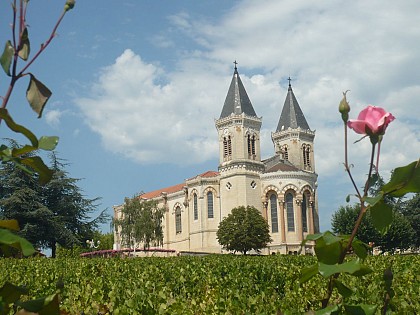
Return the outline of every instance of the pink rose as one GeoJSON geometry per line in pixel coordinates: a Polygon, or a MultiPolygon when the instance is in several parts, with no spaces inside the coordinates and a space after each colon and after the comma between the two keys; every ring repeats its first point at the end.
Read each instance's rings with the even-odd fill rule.
{"type": "Polygon", "coordinates": [[[395,118],[391,113],[385,111],[383,108],[370,105],[368,107],[361,111],[359,115],[357,120],[349,120],[347,124],[349,128],[353,129],[357,133],[362,134],[366,134],[370,136],[375,135],[383,135],[387,127],[395,118]]]}

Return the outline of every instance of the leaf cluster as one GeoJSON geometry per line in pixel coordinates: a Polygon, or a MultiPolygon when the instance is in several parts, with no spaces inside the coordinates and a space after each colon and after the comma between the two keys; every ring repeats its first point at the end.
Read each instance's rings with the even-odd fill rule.
{"type": "Polygon", "coordinates": [[[142,243],[144,248],[147,249],[151,246],[161,246],[163,243],[163,233],[162,220],[166,209],[158,207],[157,201],[153,200],[144,200],[137,196],[130,198],[125,198],[125,201],[121,211],[121,217],[117,219],[114,219],[114,225],[118,228],[120,228],[120,233],[122,238],[122,242],[130,247],[133,246],[135,247],[137,243],[142,243]]]}
{"type": "Polygon", "coordinates": [[[223,248],[229,251],[240,252],[245,254],[251,250],[259,251],[267,246],[272,240],[270,236],[268,223],[262,216],[256,207],[248,206],[246,207],[242,206],[233,209],[229,215],[220,222],[217,233],[217,237],[219,244],[223,246],[223,248]]]}

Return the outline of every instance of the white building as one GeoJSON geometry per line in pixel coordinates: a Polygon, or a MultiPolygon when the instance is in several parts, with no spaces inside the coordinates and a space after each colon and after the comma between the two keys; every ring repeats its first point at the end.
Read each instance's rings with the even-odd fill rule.
{"type": "MultiPolygon", "coordinates": [[[[216,234],[220,221],[230,213],[231,209],[240,206],[253,206],[260,210],[263,217],[267,219],[273,241],[264,253],[297,253],[301,248],[300,244],[306,235],[319,231],[319,220],[317,202],[317,174],[315,173],[314,144],[315,131],[311,130],[296,99],[289,81],[289,88],[276,130],[271,135],[275,150],[274,156],[261,161],[260,141],[261,117],[258,117],[244,87],[235,64],[233,76],[220,117],[215,122],[219,144],[219,162],[218,171],[208,171],[186,180],[182,183],[143,194],[140,198],[157,200],[166,211],[163,223],[164,227],[164,248],[180,251],[221,253],[222,249],[217,240],[216,234]]],[[[116,248],[124,247],[120,242],[120,234],[115,230],[116,248]]],[[[119,218],[121,205],[113,208],[115,217],[119,218]]],[[[307,244],[307,251],[313,245],[307,244]]]]}

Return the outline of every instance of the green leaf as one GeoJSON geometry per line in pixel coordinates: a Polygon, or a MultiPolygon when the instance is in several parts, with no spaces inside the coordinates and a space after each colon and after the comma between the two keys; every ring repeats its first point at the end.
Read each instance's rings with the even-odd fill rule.
{"type": "Polygon", "coordinates": [[[346,313],[346,314],[359,315],[373,315],[376,313],[377,305],[371,305],[362,304],[358,305],[344,305],[344,306],[346,313]]]}
{"type": "Polygon", "coordinates": [[[368,245],[361,241],[357,239],[354,239],[352,243],[352,247],[355,253],[359,258],[364,259],[368,256],[368,245]]]}
{"type": "Polygon", "coordinates": [[[35,312],[39,314],[40,315],[53,315],[58,314],[56,315],[60,315],[58,293],[37,299],[23,302],[20,301],[16,303],[16,305],[21,307],[25,310],[31,312],[35,312]]]}
{"type": "Polygon", "coordinates": [[[299,278],[300,283],[304,283],[306,282],[313,277],[318,274],[318,265],[316,264],[313,265],[302,269],[300,279],[299,278]]]}
{"type": "Polygon", "coordinates": [[[52,136],[46,137],[48,136],[43,136],[39,139],[39,143],[38,148],[41,149],[49,151],[51,151],[55,149],[58,143],[59,139],[60,138],[56,136],[52,136]]]}
{"type": "Polygon", "coordinates": [[[336,236],[327,230],[326,232],[322,233],[321,237],[317,238],[315,246],[315,252],[319,262],[326,264],[333,264],[338,263],[340,257],[343,250],[342,238],[336,236]]]}
{"type": "Polygon", "coordinates": [[[22,295],[28,294],[28,290],[22,287],[16,286],[12,284],[9,282],[5,282],[3,286],[0,289],[0,294],[1,300],[5,302],[7,304],[5,305],[10,304],[16,302],[21,296],[22,295]]]}
{"type": "Polygon", "coordinates": [[[38,145],[38,140],[34,134],[28,129],[23,126],[20,125],[15,123],[12,118],[9,114],[7,110],[8,109],[0,108],[0,118],[2,118],[10,129],[15,132],[20,133],[30,140],[32,146],[37,147],[38,145]]]}
{"type": "Polygon", "coordinates": [[[18,52],[19,57],[24,60],[26,61],[27,60],[30,53],[30,44],[28,35],[28,31],[26,27],[25,28],[23,31],[21,38],[21,46],[19,51],[18,52]]]}
{"type": "Polygon", "coordinates": [[[35,157],[31,157],[25,158],[21,160],[22,164],[24,164],[30,167],[36,172],[39,174],[39,181],[41,184],[45,184],[51,180],[53,173],[53,171],[46,166],[41,158],[37,156],[33,156],[35,157]]]}
{"type": "Polygon", "coordinates": [[[0,62],[3,69],[8,76],[11,76],[10,71],[10,69],[13,57],[14,51],[14,49],[12,45],[10,40],[8,40],[5,45],[5,47],[2,55],[0,58],[0,62]]]}
{"type": "Polygon", "coordinates": [[[356,276],[362,276],[371,273],[372,271],[368,266],[363,265],[357,260],[354,260],[340,264],[336,264],[330,265],[319,262],[318,265],[319,272],[325,279],[335,274],[340,273],[347,273],[356,276]]]}
{"type": "Polygon", "coordinates": [[[4,244],[22,251],[23,255],[28,256],[33,254],[36,252],[32,244],[25,239],[5,229],[0,229],[0,244],[4,244]]]}
{"type": "Polygon", "coordinates": [[[327,307],[320,310],[317,310],[315,313],[315,315],[334,315],[339,314],[339,307],[336,305],[329,305],[331,306],[327,306],[327,307]]]}
{"type": "Polygon", "coordinates": [[[37,148],[33,146],[27,145],[22,146],[24,147],[17,148],[13,148],[12,151],[12,156],[15,157],[19,157],[23,155],[34,151],[38,149],[37,148]]]}
{"type": "Polygon", "coordinates": [[[30,81],[27,89],[26,96],[29,103],[33,110],[38,114],[38,118],[42,117],[42,113],[45,106],[52,93],[43,83],[38,80],[29,72],[30,77],[30,81]]]}
{"type": "Polygon", "coordinates": [[[363,200],[367,202],[370,206],[374,206],[375,205],[383,199],[383,192],[380,192],[379,194],[373,197],[370,197],[366,196],[363,200]]]}
{"type": "Polygon", "coordinates": [[[354,292],[340,281],[336,279],[334,279],[333,282],[334,285],[337,289],[340,294],[345,298],[350,297],[353,293],[354,292]]]}
{"type": "Polygon", "coordinates": [[[0,228],[5,228],[11,230],[19,231],[19,225],[17,220],[0,220],[0,228]]]}
{"type": "Polygon", "coordinates": [[[385,203],[383,199],[382,200],[371,207],[369,207],[368,211],[370,211],[372,222],[374,226],[380,233],[385,234],[392,221],[393,218],[392,207],[385,203]]]}
{"type": "Polygon", "coordinates": [[[396,168],[393,172],[390,181],[381,188],[384,193],[394,197],[401,197],[408,193],[416,193],[420,192],[420,160],[411,163],[403,167],[396,168]]]}

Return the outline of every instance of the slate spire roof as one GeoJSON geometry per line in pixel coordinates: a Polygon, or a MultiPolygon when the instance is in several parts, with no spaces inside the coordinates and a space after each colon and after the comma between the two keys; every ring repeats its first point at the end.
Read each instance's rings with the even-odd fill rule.
{"type": "Polygon", "coordinates": [[[243,113],[249,116],[257,117],[254,109],[248,96],[241,80],[237,68],[237,61],[234,62],[235,65],[233,77],[227,94],[221,114],[220,119],[230,116],[232,114],[239,115],[243,113]]]}
{"type": "Polygon", "coordinates": [[[278,124],[276,131],[277,132],[288,129],[289,127],[293,129],[297,129],[299,127],[304,130],[311,130],[300,107],[294,94],[290,82],[291,80],[289,76],[289,83],[288,92],[282,111],[278,124]]]}

